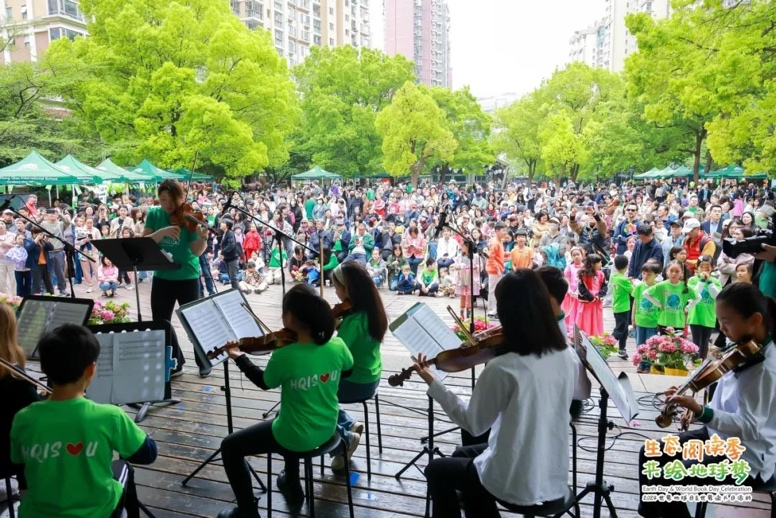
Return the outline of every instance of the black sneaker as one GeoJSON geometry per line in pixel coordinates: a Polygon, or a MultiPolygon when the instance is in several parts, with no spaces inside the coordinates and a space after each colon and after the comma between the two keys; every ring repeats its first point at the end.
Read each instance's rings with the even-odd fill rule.
{"type": "Polygon", "coordinates": [[[628,355],[626,351],[627,350],[622,349],[618,351],[618,356],[623,359],[626,360],[628,359],[628,355]]]}
{"type": "Polygon", "coordinates": [[[277,479],[276,484],[279,490],[286,500],[289,510],[293,514],[298,513],[302,506],[305,498],[301,483],[298,479],[294,482],[287,480],[285,471],[281,471],[277,479]]]}
{"type": "Polygon", "coordinates": [[[206,367],[201,367],[199,373],[200,378],[206,378],[210,376],[213,369],[209,366],[206,367]]]}
{"type": "Polygon", "coordinates": [[[583,408],[584,401],[579,400],[572,400],[570,408],[570,413],[573,420],[577,420],[581,415],[583,408]]]}

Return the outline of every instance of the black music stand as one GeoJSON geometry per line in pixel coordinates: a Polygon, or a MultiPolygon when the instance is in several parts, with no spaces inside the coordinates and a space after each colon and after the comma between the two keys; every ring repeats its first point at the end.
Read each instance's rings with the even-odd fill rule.
{"type": "Polygon", "coordinates": [[[180,400],[172,399],[171,392],[170,372],[177,367],[177,360],[172,357],[172,348],[170,344],[172,331],[171,324],[166,321],[150,321],[141,323],[137,322],[96,325],[92,326],[87,326],[94,334],[103,333],[114,333],[131,332],[149,330],[161,330],[164,332],[165,350],[165,375],[164,396],[162,400],[132,403],[126,403],[131,407],[139,409],[135,417],[135,422],[139,423],[143,421],[147,415],[148,411],[153,404],[160,404],[166,406],[180,403],[180,400]]]}
{"type": "MultiPolygon", "coordinates": [[[[93,245],[118,268],[124,270],[132,270],[137,281],[137,271],[177,270],[181,268],[181,264],[174,261],[169,256],[165,254],[153,238],[149,237],[141,238],[109,239],[92,241],[93,245]]],[[[136,285],[135,289],[138,321],[142,321],[139,293],[136,285]]]]}
{"type": "Polygon", "coordinates": [[[65,323],[74,323],[80,325],[86,325],[91,316],[95,300],[69,297],[65,298],[37,295],[29,295],[24,297],[18,311],[17,324],[19,339],[19,344],[30,359],[38,360],[37,344],[43,334],[56,328],[65,323]]]}

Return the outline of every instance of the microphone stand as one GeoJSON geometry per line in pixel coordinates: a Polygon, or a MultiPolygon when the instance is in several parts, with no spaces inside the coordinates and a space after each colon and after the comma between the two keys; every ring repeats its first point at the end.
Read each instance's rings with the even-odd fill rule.
{"type": "Polygon", "coordinates": [[[15,209],[9,206],[9,209],[17,216],[40,230],[46,235],[59,241],[63,244],[65,254],[68,282],[69,280],[70,296],[72,298],[76,298],[73,287],[73,278],[75,274],[75,266],[74,259],[77,253],[79,254],[84,258],[94,263],[96,261],[82,252],[76,249],[74,245],[55,235],[38,223],[21,214],[15,209]]]}

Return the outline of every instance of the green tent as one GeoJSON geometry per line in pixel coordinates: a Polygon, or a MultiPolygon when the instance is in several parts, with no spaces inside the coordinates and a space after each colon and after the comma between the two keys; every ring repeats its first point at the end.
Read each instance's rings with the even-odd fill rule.
{"type": "Polygon", "coordinates": [[[173,179],[180,180],[184,179],[181,175],[169,172],[159,168],[146,159],[143,160],[143,161],[130,171],[144,177],[145,181],[158,182],[168,179],[173,179]]]}
{"type": "MultiPolygon", "coordinates": [[[[744,171],[745,171],[743,167],[735,165],[728,165],[727,167],[717,170],[713,170],[707,175],[704,177],[711,179],[740,179],[745,178],[744,171]]],[[[761,173],[754,175],[746,175],[747,178],[766,178],[767,174],[761,173]]]]}
{"type": "Polygon", "coordinates": [[[652,169],[648,171],[634,176],[635,179],[654,179],[656,174],[660,172],[660,170],[656,168],[652,168],[652,169]]]}
{"type": "Polygon", "coordinates": [[[300,174],[292,175],[292,179],[297,180],[305,180],[328,179],[337,179],[342,177],[337,174],[326,171],[319,166],[315,166],[310,170],[300,174]]]}
{"type": "Polygon", "coordinates": [[[198,182],[213,182],[214,180],[213,176],[202,173],[197,172],[191,173],[191,171],[185,168],[179,168],[174,171],[174,173],[182,176],[182,180],[187,181],[190,177],[191,181],[198,182]]]}
{"type": "Polygon", "coordinates": [[[0,169],[0,185],[32,185],[36,186],[45,185],[61,185],[80,184],[81,182],[77,176],[67,173],[58,167],[35,151],[33,151],[19,162],[0,169]]]}
{"type": "Polygon", "coordinates": [[[72,155],[68,154],[67,156],[55,164],[59,168],[67,173],[77,177],[85,184],[99,184],[107,180],[113,180],[115,176],[93,168],[76,160],[72,155]]]}
{"type": "Polygon", "coordinates": [[[675,169],[668,169],[663,172],[666,178],[678,178],[683,177],[685,178],[693,176],[693,170],[683,165],[675,169]]]}
{"type": "Polygon", "coordinates": [[[117,183],[140,183],[149,181],[145,176],[131,172],[113,163],[110,159],[106,159],[95,168],[104,173],[108,173],[115,176],[115,180],[110,180],[117,183]]]}

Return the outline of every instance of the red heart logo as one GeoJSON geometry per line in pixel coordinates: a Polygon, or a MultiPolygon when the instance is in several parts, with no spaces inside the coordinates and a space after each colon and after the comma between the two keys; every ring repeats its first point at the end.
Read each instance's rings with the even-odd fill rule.
{"type": "Polygon", "coordinates": [[[84,443],[80,442],[76,444],[67,443],[66,448],[67,450],[71,455],[76,456],[83,450],[83,444],[84,443]]]}
{"type": "Polygon", "coordinates": [[[324,383],[326,383],[328,380],[330,376],[330,374],[328,373],[320,376],[320,380],[324,383]]]}

